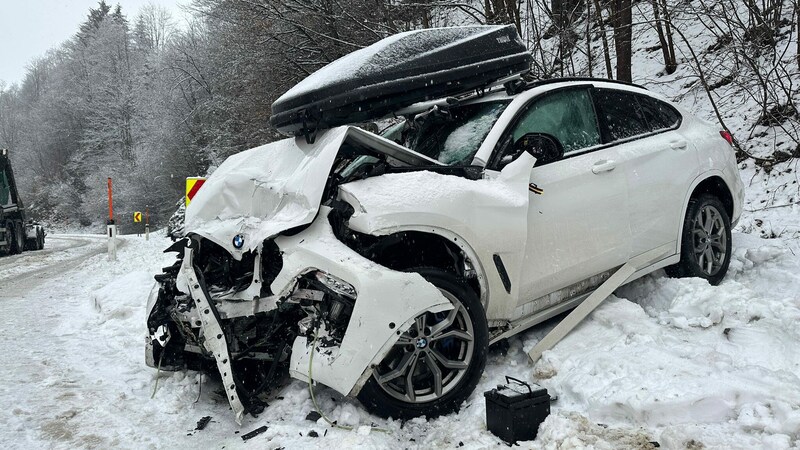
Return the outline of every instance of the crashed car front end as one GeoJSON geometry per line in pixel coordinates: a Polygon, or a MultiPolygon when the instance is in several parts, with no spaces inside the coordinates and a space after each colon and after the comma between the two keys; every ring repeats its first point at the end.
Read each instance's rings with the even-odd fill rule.
{"type": "MultiPolygon", "coordinates": [[[[356,396],[376,366],[421,313],[439,313],[453,308],[449,301],[419,274],[388,269],[364,257],[336,237],[333,227],[338,224],[343,207],[324,200],[328,186],[311,183],[316,179],[327,180],[341,150],[364,133],[347,128],[328,131],[314,146],[299,141],[274,145],[293,171],[281,174],[277,153],[269,155],[271,148],[240,157],[222,165],[187,210],[187,237],[166,250],[178,253],[178,260],[158,276],[148,303],[147,365],[164,370],[180,370],[187,368],[218,371],[238,423],[246,412],[257,413],[262,406],[258,396],[275,386],[286,371],[295,378],[328,386],[345,395],[356,396]],[[273,167],[273,172],[262,178],[255,173],[265,167],[273,167]],[[225,211],[234,202],[238,204],[238,212],[225,211]],[[254,161],[262,161],[262,168],[254,167],[254,161]]],[[[398,158],[416,158],[397,154],[398,158]]]]}

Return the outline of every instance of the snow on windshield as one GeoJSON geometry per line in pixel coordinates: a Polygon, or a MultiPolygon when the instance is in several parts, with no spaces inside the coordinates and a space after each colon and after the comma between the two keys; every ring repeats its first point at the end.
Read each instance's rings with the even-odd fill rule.
{"type": "Polygon", "coordinates": [[[475,153],[505,107],[504,103],[493,103],[484,108],[471,120],[453,130],[447,138],[439,155],[438,159],[443,163],[449,165],[455,164],[464,161],[475,153]]]}

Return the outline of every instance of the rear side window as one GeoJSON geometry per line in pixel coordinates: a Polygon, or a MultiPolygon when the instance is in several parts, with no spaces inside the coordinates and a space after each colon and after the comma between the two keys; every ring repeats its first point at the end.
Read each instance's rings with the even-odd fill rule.
{"type": "Polygon", "coordinates": [[[611,142],[622,140],[651,132],[642,109],[637,100],[638,95],[628,92],[604,89],[598,89],[593,93],[599,108],[598,113],[605,129],[606,141],[611,142]]]}
{"type": "Polygon", "coordinates": [[[653,132],[676,127],[680,122],[681,118],[677,111],[666,103],[650,97],[644,96],[637,96],[643,114],[648,124],[649,128],[653,132]]]}

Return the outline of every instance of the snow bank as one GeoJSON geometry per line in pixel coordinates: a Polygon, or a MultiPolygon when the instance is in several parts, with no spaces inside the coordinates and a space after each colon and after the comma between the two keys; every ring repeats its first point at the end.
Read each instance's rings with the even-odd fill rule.
{"type": "MultiPolygon", "coordinates": [[[[796,326],[800,317],[800,261],[791,251],[747,236],[735,235],[732,268],[728,278],[718,288],[698,279],[671,279],[660,276],[651,276],[622,288],[593,313],[592,317],[545,356],[534,371],[542,377],[541,383],[560,395],[559,408],[589,412],[593,420],[621,425],[632,424],[660,432],[663,442],[680,448],[690,441],[730,448],[785,448],[800,444],[800,334],[796,326]]],[[[531,339],[524,347],[532,347],[537,339],[531,339]]]]}

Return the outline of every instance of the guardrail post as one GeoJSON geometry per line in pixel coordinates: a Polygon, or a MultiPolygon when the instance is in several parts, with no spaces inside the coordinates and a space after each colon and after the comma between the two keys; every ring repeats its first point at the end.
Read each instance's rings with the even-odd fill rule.
{"type": "Polygon", "coordinates": [[[107,180],[108,184],[108,195],[109,217],[107,221],[108,250],[108,261],[116,261],[116,240],[117,232],[115,222],[113,216],[113,208],[112,185],[112,180],[109,176],[107,180]]]}
{"type": "Polygon", "coordinates": [[[108,261],[116,261],[116,253],[117,247],[116,243],[117,237],[117,230],[113,220],[109,220],[107,224],[108,248],[108,261]]]}

